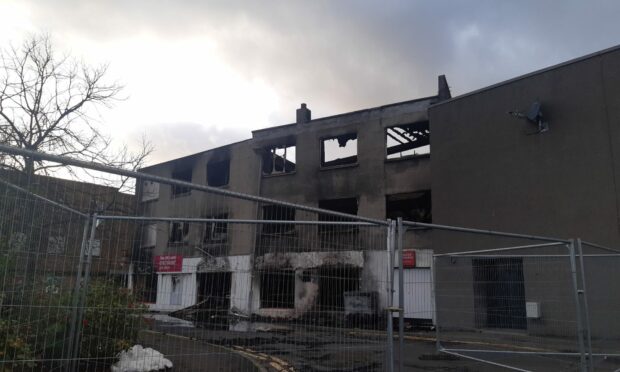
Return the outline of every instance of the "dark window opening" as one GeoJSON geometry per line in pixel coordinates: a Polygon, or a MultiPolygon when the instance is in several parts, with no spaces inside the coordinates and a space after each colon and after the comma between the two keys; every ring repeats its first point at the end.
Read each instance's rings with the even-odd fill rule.
{"type": "MultiPolygon", "coordinates": [[[[357,215],[358,211],[358,202],[357,198],[344,198],[340,199],[319,200],[319,208],[353,215],[357,215]]],[[[357,226],[349,225],[319,225],[318,230],[320,234],[333,233],[338,233],[357,232],[357,226]]],[[[319,221],[337,221],[341,222],[348,221],[352,221],[351,219],[329,215],[320,212],[319,217],[319,221]]]]}
{"type": "Polygon", "coordinates": [[[185,222],[171,222],[170,226],[169,243],[184,243],[188,241],[189,231],[189,223],[185,222]]]}
{"type": "Polygon", "coordinates": [[[431,194],[431,190],[425,190],[417,192],[401,194],[389,195],[386,196],[386,218],[395,220],[400,216],[403,220],[424,223],[432,223],[431,194]]]}
{"type": "MultiPolygon", "coordinates": [[[[205,232],[204,236],[203,243],[207,244],[214,243],[221,243],[226,241],[228,236],[228,226],[227,222],[223,221],[219,221],[215,222],[208,222],[205,227],[205,232]]],[[[225,220],[228,219],[228,214],[224,214],[216,216],[209,218],[225,220]]]]}
{"type": "Polygon", "coordinates": [[[340,267],[342,268],[321,268],[319,271],[319,294],[318,303],[321,309],[327,311],[344,311],[344,296],[345,292],[354,291],[359,291],[360,275],[360,270],[357,268],[340,267]]]}
{"type": "Polygon", "coordinates": [[[343,135],[322,139],[321,167],[326,167],[350,164],[354,164],[357,163],[357,132],[343,135]]]}
{"type": "Polygon", "coordinates": [[[154,257],[152,247],[140,247],[134,251],[133,261],[135,270],[134,274],[134,290],[140,299],[145,302],[152,303],[156,303],[157,287],[157,275],[154,271],[153,263],[154,257]]]}
{"type": "MultiPolygon", "coordinates": [[[[173,170],[172,174],[172,178],[178,180],[188,182],[192,182],[192,168],[182,168],[173,170]]],[[[172,188],[172,196],[175,197],[181,196],[189,194],[191,190],[190,187],[173,185],[172,188]]]]}
{"type": "Polygon", "coordinates": [[[207,167],[207,182],[209,186],[218,187],[228,185],[229,181],[230,165],[230,159],[224,159],[222,160],[212,160],[208,162],[207,167]]]}
{"type": "Polygon", "coordinates": [[[263,272],[260,278],[260,298],[261,308],[294,308],[295,286],[295,275],[293,270],[276,270],[275,271],[263,272]]]}
{"type": "Polygon", "coordinates": [[[476,311],[476,326],[481,327],[517,329],[527,329],[527,324],[523,269],[523,262],[521,258],[482,258],[484,259],[472,259],[474,282],[474,304],[476,311]]]}
{"type": "MultiPolygon", "coordinates": [[[[262,208],[262,220],[281,221],[295,221],[295,210],[294,208],[277,205],[269,205],[262,208]]],[[[262,234],[285,234],[295,232],[295,225],[291,223],[286,224],[274,223],[262,225],[262,234]]]]}
{"type": "Polygon", "coordinates": [[[428,121],[423,121],[410,124],[390,127],[386,129],[386,152],[387,159],[395,159],[421,155],[426,155],[430,154],[430,133],[428,121]]]}
{"type": "Polygon", "coordinates": [[[197,321],[210,322],[226,321],[230,306],[231,290],[231,272],[212,272],[210,273],[197,273],[198,286],[197,299],[197,307],[201,309],[208,309],[208,313],[200,312],[196,313],[198,317],[197,321]]]}
{"type": "Polygon", "coordinates": [[[262,168],[263,175],[270,175],[290,173],[294,172],[296,168],[296,148],[295,143],[291,145],[284,145],[271,147],[264,149],[263,155],[262,168]]]}

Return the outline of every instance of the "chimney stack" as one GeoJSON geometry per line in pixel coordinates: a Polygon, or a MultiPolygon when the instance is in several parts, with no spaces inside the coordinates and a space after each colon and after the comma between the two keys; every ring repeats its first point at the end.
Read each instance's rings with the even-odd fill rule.
{"type": "Polygon", "coordinates": [[[452,98],[451,95],[450,89],[447,82],[445,75],[440,75],[438,78],[438,96],[440,101],[442,101],[447,100],[452,98]]]}
{"type": "Polygon", "coordinates": [[[307,109],[306,104],[302,103],[300,108],[296,110],[296,123],[299,124],[306,123],[310,121],[311,121],[311,110],[307,109]]]}

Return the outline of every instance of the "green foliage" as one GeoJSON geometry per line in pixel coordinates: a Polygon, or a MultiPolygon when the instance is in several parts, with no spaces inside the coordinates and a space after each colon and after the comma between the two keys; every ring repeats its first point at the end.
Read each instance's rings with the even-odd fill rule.
{"type": "Polygon", "coordinates": [[[0,351],[0,361],[9,361],[0,365],[0,370],[4,371],[21,370],[25,368],[33,368],[37,365],[32,361],[34,358],[34,353],[27,339],[29,332],[28,327],[20,326],[15,320],[10,320],[0,319],[0,341],[2,341],[4,347],[0,351]]]}
{"type": "Polygon", "coordinates": [[[112,280],[100,280],[92,283],[88,290],[86,309],[82,325],[81,348],[80,358],[108,358],[116,356],[120,351],[125,350],[137,342],[138,333],[145,325],[143,315],[146,309],[138,300],[137,296],[130,291],[117,285],[112,280]]]}
{"type": "MultiPolygon", "coordinates": [[[[41,366],[30,361],[40,359],[60,359],[66,357],[66,348],[70,334],[72,296],[70,291],[60,289],[68,287],[51,285],[53,278],[38,278],[35,290],[32,295],[17,302],[12,300],[11,306],[0,307],[0,362],[0,371],[12,371],[13,368],[21,370],[41,366]]],[[[143,315],[146,309],[138,300],[135,295],[112,280],[94,280],[89,284],[81,329],[80,358],[98,358],[105,363],[113,363],[117,354],[137,343],[138,332],[145,326],[143,315]]],[[[4,270],[7,266],[1,266],[0,270],[4,270]]],[[[9,261],[3,260],[0,265],[9,261]]]]}

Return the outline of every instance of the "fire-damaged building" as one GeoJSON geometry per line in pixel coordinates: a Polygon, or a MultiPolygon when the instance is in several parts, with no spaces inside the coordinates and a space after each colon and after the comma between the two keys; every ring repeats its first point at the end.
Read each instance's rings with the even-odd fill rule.
{"type": "MultiPolygon", "coordinates": [[[[371,301],[382,307],[387,306],[385,236],[364,236],[350,226],[298,226],[291,224],[270,224],[243,226],[216,221],[202,224],[181,221],[189,217],[218,220],[305,220],[326,218],[279,205],[259,204],[176,186],[145,182],[138,186],[138,198],[143,216],[180,217],[178,221],[154,221],[144,225],[139,261],[145,265],[152,264],[153,282],[149,298],[151,310],[175,311],[204,302],[208,298],[220,298],[219,302],[210,305],[240,314],[270,317],[298,317],[313,309],[343,310],[344,294],[350,292],[368,293],[371,301]]],[[[427,111],[431,105],[451,97],[445,76],[439,76],[437,95],[322,118],[314,119],[304,103],[296,110],[296,123],[252,131],[250,139],[143,168],[141,172],[307,206],[384,220],[400,217],[411,221],[432,222],[430,132],[427,111]]],[[[433,315],[430,293],[431,231],[408,232],[404,243],[417,258],[409,264],[411,284],[416,279],[426,295],[424,301],[411,305],[419,308],[406,309],[406,315],[431,320],[433,315]]]]}

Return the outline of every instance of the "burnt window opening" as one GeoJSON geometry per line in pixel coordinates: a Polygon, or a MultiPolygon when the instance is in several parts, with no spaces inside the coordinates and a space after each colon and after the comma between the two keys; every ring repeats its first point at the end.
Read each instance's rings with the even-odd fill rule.
{"type": "Polygon", "coordinates": [[[296,170],[296,148],[295,144],[289,144],[287,145],[282,145],[265,148],[263,152],[262,171],[263,175],[271,175],[291,173],[296,170]]]}
{"type": "Polygon", "coordinates": [[[357,163],[357,133],[351,133],[323,139],[321,145],[321,167],[327,167],[357,163]]]}
{"type": "Polygon", "coordinates": [[[197,305],[202,309],[208,309],[212,311],[204,313],[199,312],[197,316],[199,321],[211,321],[218,320],[214,317],[220,317],[225,319],[228,313],[230,307],[231,289],[231,272],[212,272],[208,273],[197,273],[197,305]]]}
{"type": "MultiPolygon", "coordinates": [[[[296,212],[294,208],[277,205],[267,205],[262,208],[262,220],[283,221],[295,221],[295,212],[296,212]]],[[[262,224],[262,234],[289,234],[295,232],[295,225],[291,223],[286,224],[274,223],[262,224]]]]}
{"type": "Polygon", "coordinates": [[[293,270],[273,270],[271,271],[261,273],[260,280],[260,302],[261,308],[294,308],[295,286],[295,275],[293,270]]]}
{"type": "Polygon", "coordinates": [[[386,153],[387,159],[396,159],[430,154],[430,133],[428,121],[423,121],[410,124],[390,127],[386,129],[386,153]]]}
{"type": "Polygon", "coordinates": [[[389,195],[386,196],[386,218],[396,220],[399,216],[402,220],[424,223],[432,223],[431,194],[431,190],[424,190],[412,193],[389,195]]]}
{"type": "MultiPolygon", "coordinates": [[[[207,244],[216,243],[222,243],[227,241],[228,235],[228,225],[226,221],[218,221],[216,222],[208,222],[205,227],[203,243],[207,244]]],[[[225,220],[228,219],[228,214],[224,214],[216,216],[209,218],[225,220]]]]}
{"type": "Polygon", "coordinates": [[[219,187],[228,185],[229,181],[230,165],[230,159],[226,158],[221,160],[210,160],[207,164],[207,184],[210,186],[219,187]]]}
{"type": "MultiPolygon", "coordinates": [[[[173,170],[171,176],[174,179],[187,182],[192,182],[192,167],[184,167],[182,168],[178,168],[173,170]]],[[[172,185],[172,197],[177,197],[186,195],[190,194],[191,190],[190,187],[184,186],[172,185]]]]}
{"type": "Polygon", "coordinates": [[[343,267],[337,268],[321,268],[319,271],[319,288],[318,303],[321,309],[327,311],[344,311],[344,298],[345,292],[358,291],[360,284],[360,272],[359,268],[343,267]]]}
{"type": "Polygon", "coordinates": [[[170,224],[169,243],[185,243],[188,241],[189,233],[189,222],[171,222],[170,224]]]}
{"type": "MultiPolygon", "coordinates": [[[[326,200],[319,200],[319,208],[353,215],[357,215],[358,211],[358,201],[355,197],[353,198],[332,199],[326,200]]],[[[357,232],[357,226],[349,225],[318,225],[319,234],[357,232]]],[[[335,221],[337,222],[352,221],[351,219],[329,215],[320,212],[319,217],[319,221],[335,221]]]]}

